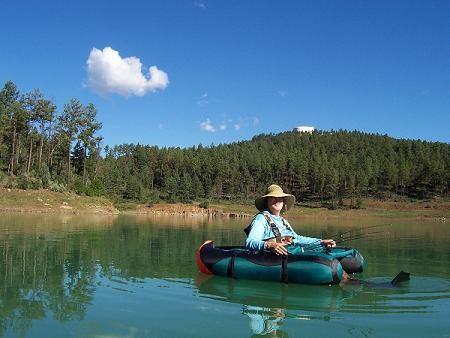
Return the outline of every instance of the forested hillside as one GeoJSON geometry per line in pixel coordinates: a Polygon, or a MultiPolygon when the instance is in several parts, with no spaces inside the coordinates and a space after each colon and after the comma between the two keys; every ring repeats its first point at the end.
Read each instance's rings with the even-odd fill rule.
{"type": "Polygon", "coordinates": [[[434,196],[448,196],[450,175],[450,144],[415,140],[399,140],[387,136],[345,131],[315,132],[311,134],[294,132],[255,136],[252,140],[223,145],[199,146],[188,148],[162,148],[150,146],[128,144],[101,148],[100,124],[96,119],[96,108],[91,104],[83,104],[74,98],[60,110],[38,90],[23,95],[10,80],[0,91],[0,178],[3,186],[25,188],[48,188],[59,191],[70,190],[89,195],[103,195],[118,200],[153,202],[163,199],[169,201],[188,201],[212,198],[247,198],[260,194],[268,184],[277,183],[301,200],[319,199],[324,200],[334,200],[340,197],[401,195],[416,198],[428,198],[434,196]]]}

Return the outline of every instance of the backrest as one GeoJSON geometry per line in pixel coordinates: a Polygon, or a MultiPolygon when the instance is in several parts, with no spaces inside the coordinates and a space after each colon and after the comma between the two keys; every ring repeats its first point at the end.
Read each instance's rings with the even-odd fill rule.
{"type": "Polygon", "coordinates": [[[253,222],[255,219],[259,214],[263,214],[264,213],[260,212],[256,214],[253,218],[249,225],[243,229],[243,230],[247,237],[248,237],[251,230],[251,229],[253,222]]]}

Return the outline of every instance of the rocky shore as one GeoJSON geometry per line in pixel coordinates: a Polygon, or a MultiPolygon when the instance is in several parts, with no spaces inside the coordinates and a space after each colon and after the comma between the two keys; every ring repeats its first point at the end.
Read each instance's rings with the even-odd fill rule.
{"type": "Polygon", "coordinates": [[[229,211],[225,211],[218,208],[210,207],[212,208],[203,208],[196,204],[183,204],[179,203],[173,204],[167,204],[163,204],[147,205],[137,205],[135,209],[129,210],[121,211],[121,213],[126,214],[134,214],[161,215],[187,216],[194,217],[209,217],[214,218],[214,217],[237,218],[248,218],[253,216],[252,214],[244,212],[229,211]]]}

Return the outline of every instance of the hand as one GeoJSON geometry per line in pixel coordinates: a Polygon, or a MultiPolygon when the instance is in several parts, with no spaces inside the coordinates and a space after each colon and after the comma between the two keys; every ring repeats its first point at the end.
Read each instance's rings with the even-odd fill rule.
{"type": "Polygon", "coordinates": [[[321,244],[325,246],[325,247],[329,249],[334,247],[336,246],[336,242],[332,239],[322,239],[321,242],[321,244]]]}
{"type": "Polygon", "coordinates": [[[265,244],[265,248],[270,251],[278,255],[288,255],[288,252],[286,248],[285,247],[287,244],[275,242],[266,242],[265,244]]]}
{"type": "Polygon", "coordinates": [[[292,237],[284,237],[282,238],[282,242],[284,245],[288,245],[293,244],[292,237]]]}

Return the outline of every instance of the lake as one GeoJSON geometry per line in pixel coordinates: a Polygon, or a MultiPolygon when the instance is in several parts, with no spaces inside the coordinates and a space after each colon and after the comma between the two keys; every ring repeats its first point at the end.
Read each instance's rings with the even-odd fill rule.
{"type": "Polygon", "coordinates": [[[447,223],[391,220],[312,220],[290,219],[293,226],[299,233],[316,237],[349,234],[357,239],[344,243],[360,250],[367,260],[366,271],[358,277],[367,282],[330,286],[314,286],[228,279],[221,277],[208,277],[197,272],[194,252],[204,240],[213,239],[217,245],[238,245],[244,242],[243,226],[250,220],[238,220],[172,217],[127,216],[100,216],[0,214],[0,337],[278,337],[450,337],[450,227],[447,223]],[[388,282],[401,270],[411,272],[411,280],[393,289],[388,282]]]}

